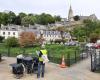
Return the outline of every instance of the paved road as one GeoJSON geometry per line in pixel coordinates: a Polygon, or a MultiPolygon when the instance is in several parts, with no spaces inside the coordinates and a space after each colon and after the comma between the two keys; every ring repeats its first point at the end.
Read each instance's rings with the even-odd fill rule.
{"type": "MultiPolygon", "coordinates": [[[[46,64],[46,69],[45,78],[36,79],[38,78],[36,78],[36,74],[31,74],[33,75],[28,74],[24,74],[24,78],[23,76],[20,80],[100,80],[100,73],[94,73],[90,71],[90,59],[86,59],[86,60],[80,62],[76,64],[69,68],[68,67],[64,69],[60,68],[59,65],[51,63],[46,64]]],[[[0,80],[16,80],[11,72],[11,67],[8,65],[15,62],[16,60],[15,58],[11,58],[10,56],[10,58],[6,57],[4,57],[4,62],[3,60],[0,64],[0,80]]]]}

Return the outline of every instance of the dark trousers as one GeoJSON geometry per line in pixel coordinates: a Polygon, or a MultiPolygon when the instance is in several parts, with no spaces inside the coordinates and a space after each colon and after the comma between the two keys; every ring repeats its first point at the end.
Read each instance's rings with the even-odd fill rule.
{"type": "Polygon", "coordinates": [[[40,76],[41,73],[41,77],[45,77],[44,76],[45,68],[45,63],[41,62],[39,62],[38,65],[38,69],[37,78],[39,78],[40,76]]]}

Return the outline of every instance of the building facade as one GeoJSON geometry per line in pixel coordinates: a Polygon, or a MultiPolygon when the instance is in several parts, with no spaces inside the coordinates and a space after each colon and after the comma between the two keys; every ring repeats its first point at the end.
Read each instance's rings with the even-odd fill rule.
{"type": "MultiPolygon", "coordinates": [[[[44,29],[46,30],[42,29],[37,29],[26,27],[28,28],[24,28],[20,26],[15,27],[17,26],[15,25],[11,25],[13,26],[4,26],[4,27],[0,29],[0,36],[3,36],[6,40],[8,37],[12,37],[19,38],[21,33],[24,32],[31,32],[35,34],[36,38],[39,38],[41,35],[42,34],[44,39],[47,41],[52,41],[50,40],[55,41],[57,39],[62,39],[61,34],[61,32],[60,31],[48,30],[44,29]],[[42,33],[41,34],[41,32],[42,32],[42,33]]],[[[70,33],[64,32],[63,33],[63,37],[66,39],[71,39],[71,37],[70,33]]]]}
{"type": "Polygon", "coordinates": [[[18,31],[6,30],[0,30],[0,36],[4,37],[6,39],[9,37],[13,37],[18,38],[19,36],[19,35],[18,31]]]}

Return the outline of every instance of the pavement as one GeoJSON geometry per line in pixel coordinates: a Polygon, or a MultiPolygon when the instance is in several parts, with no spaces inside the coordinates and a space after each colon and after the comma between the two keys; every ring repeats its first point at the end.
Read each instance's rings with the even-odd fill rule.
{"type": "MultiPolygon", "coordinates": [[[[45,76],[46,77],[42,78],[37,79],[37,75],[35,74],[27,74],[25,73],[23,77],[20,79],[18,80],[100,80],[100,73],[94,73],[90,71],[90,58],[86,59],[75,64],[70,67],[64,68],[59,68],[61,67],[57,64],[52,63],[50,62],[46,64],[45,75],[45,76]]],[[[16,58],[12,57],[3,57],[3,60],[4,61],[0,62],[0,80],[17,80],[11,72],[11,70],[12,70],[10,65],[8,65],[16,62],[16,58]]]]}

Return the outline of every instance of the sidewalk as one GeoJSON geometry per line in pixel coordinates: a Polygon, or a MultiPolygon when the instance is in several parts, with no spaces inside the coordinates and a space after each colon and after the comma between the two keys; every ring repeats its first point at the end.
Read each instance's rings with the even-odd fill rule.
{"type": "MultiPolygon", "coordinates": [[[[46,68],[45,77],[43,78],[37,79],[37,75],[35,74],[29,75],[31,74],[25,74],[20,80],[99,80],[100,78],[100,73],[94,73],[90,72],[90,59],[86,59],[88,60],[85,60],[77,64],[76,64],[69,68],[68,67],[63,69],[64,68],[60,68],[59,65],[52,63],[50,63],[46,64],[46,68]]],[[[9,64],[17,62],[16,61],[16,59],[14,58],[10,58],[6,57],[5,56],[4,61],[3,60],[0,64],[0,80],[17,80],[19,79],[14,78],[13,74],[11,72],[11,66],[9,66],[9,64]]]]}

